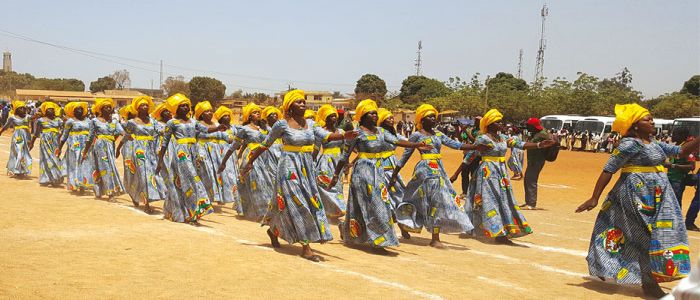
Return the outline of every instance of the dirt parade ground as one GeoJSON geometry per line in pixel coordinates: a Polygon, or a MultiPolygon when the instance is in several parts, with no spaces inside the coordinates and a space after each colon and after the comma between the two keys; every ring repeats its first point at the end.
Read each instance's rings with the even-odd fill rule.
{"type": "MultiPolygon", "coordinates": [[[[127,195],[120,196],[117,203],[94,199],[91,193],[79,197],[61,188],[40,187],[38,183],[38,146],[33,150],[34,168],[31,180],[16,180],[5,175],[11,131],[0,137],[0,205],[4,216],[0,221],[0,299],[47,298],[65,299],[82,298],[293,298],[326,297],[331,298],[433,299],[500,298],[603,298],[642,297],[641,288],[614,285],[589,278],[585,257],[597,210],[576,215],[573,210],[589,197],[608,155],[562,151],[557,162],[546,164],[540,179],[539,204],[542,210],[523,212],[535,233],[516,240],[516,246],[497,245],[474,239],[460,239],[458,235],[442,235],[448,250],[429,248],[430,235],[425,231],[401,242],[401,246],[388,249],[392,255],[376,255],[365,247],[348,248],[340,242],[337,226],[332,227],[335,240],[322,245],[311,245],[326,261],[315,263],[299,258],[300,246],[283,244],[282,249],[273,249],[263,227],[256,223],[239,219],[231,206],[216,206],[216,213],[206,216],[199,227],[162,220],[162,202],[155,202],[156,214],[148,215],[133,207],[127,195]]],[[[453,173],[461,161],[461,151],[442,150],[447,173],[453,173]]],[[[700,245],[700,232],[688,232],[694,267],[700,245]]],[[[419,156],[415,153],[410,163],[401,172],[408,179],[419,156]]],[[[515,181],[515,195],[520,203],[524,201],[522,181],[515,181]]],[[[684,198],[685,210],[692,197],[693,188],[688,188],[684,198]]],[[[661,284],[668,293],[678,282],[661,284]]]]}

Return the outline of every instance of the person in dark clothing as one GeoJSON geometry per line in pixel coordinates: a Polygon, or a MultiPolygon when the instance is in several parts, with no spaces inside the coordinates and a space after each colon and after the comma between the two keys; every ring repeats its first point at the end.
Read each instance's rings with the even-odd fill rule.
{"type": "MultiPolygon", "coordinates": [[[[539,176],[545,163],[545,159],[546,149],[527,149],[527,166],[525,170],[524,180],[525,198],[525,203],[519,206],[521,209],[532,210],[536,209],[537,199],[537,188],[539,176]]],[[[530,134],[528,142],[537,143],[549,139],[549,135],[545,129],[542,126],[538,118],[530,118],[527,122],[527,129],[530,134]]]]}

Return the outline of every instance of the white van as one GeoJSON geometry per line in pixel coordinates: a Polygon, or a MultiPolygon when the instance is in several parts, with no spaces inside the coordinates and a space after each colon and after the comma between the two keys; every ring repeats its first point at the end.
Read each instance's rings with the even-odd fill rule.
{"type": "Polygon", "coordinates": [[[611,131],[612,124],[615,118],[614,117],[594,116],[589,116],[577,122],[574,128],[574,132],[583,132],[587,131],[593,134],[600,136],[604,139],[608,137],[607,136],[611,131]]]}
{"type": "Polygon", "coordinates": [[[656,129],[656,133],[654,134],[670,134],[673,126],[674,120],[662,119],[660,119],[654,118],[655,127],[656,129]]]}
{"type": "Polygon", "coordinates": [[[679,118],[674,120],[673,125],[673,131],[677,130],[677,128],[683,127],[687,127],[688,129],[689,134],[696,137],[700,137],[700,116],[696,116],[698,117],[686,118],[679,118]]]}
{"type": "Polygon", "coordinates": [[[545,129],[549,130],[553,130],[558,133],[560,130],[565,129],[569,131],[573,130],[577,122],[584,119],[584,116],[572,115],[548,115],[541,118],[540,119],[541,124],[545,129]]]}

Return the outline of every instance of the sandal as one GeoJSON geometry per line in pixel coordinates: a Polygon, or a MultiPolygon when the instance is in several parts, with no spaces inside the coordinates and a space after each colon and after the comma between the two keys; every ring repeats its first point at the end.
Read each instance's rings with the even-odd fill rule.
{"type": "Polygon", "coordinates": [[[277,236],[273,234],[271,230],[269,228],[267,231],[267,235],[269,236],[271,243],[272,247],[275,248],[280,248],[281,246],[280,244],[277,236]]]}
{"type": "Polygon", "coordinates": [[[320,256],[316,255],[306,256],[301,255],[302,258],[309,260],[313,262],[320,262],[321,260],[320,256]]]}

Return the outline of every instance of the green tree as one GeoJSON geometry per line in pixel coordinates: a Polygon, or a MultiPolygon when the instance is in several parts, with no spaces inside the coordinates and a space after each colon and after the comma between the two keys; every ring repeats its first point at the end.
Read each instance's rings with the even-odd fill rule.
{"type": "Polygon", "coordinates": [[[116,82],[113,78],[109,76],[104,77],[99,78],[95,81],[90,82],[89,90],[93,93],[100,92],[107,90],[112,90],[116,88],[116,82]]]}
{"type": "Polygon", "coordinates": [[[224,98],[226,88],[224,84],[219,80],[214,78],[197,76],[192,78],[189,83],[190,95],[192,101],[195,106],[197,102],[207,100],[211,102],[213,106],[218,106],[220,101],[224,98]]]}
{"type": "Polygon", "coordinates": [[[32,75],[27,73],[23,74],[19,74],[15,72],[6,72],[0,71],[0,92],[9,93],[14,93],[16,89],[25,89],[29,88],[32,83],[35,79],[32,75]]]}
{"type": "Polygon", "coordinates": [[[681,93],[685,93],[697,96],[700,96],[700,75],[695,75],[691,77],[691,78],[684,82],[682,89],[680,91],[681,93]]]}
{"type": "Polygon", "coordinates": [[[487,80],[485,84],[486,88],[483,93],[485,99],[484,103],[490,108],[497,108],[503,113],[506,120],[518,120],[526,118],[533,112],[525,103],[529,101],[528,92],[529,88],[527,82],[521,79],[515,77],[511,74],[503,72],[498,72],[496,76],[487,80]]]}
{"type": "Polygon", "coordinates": [[[367,99],[368,98],[381,102],[384,98],[387,92],[386,84],[385,81],[376,75],[372,74],[365,74],[356,82],[356,86],[354,90],[357,100],[367,99]]]}
{"type": "Polygon", "coordinates": [[[77,79],[56,79],[40,78],[36,78],[29,87],[32,89],[52,90],[67,91],[85,91],[85,86],[83,82],[77,79]]]}
{"type": "Polygon", "coordinates": [[[450,93],[450,89],[442,82],[435,79],[424,77],[426,76],[417,76],[413,75],[408,77],[403,81],[399,96],[403,102],[403,106],[407,108],[413,108],[417,107],[419,103],[427,99],[439,97],[447,95],[450,93]]]}
{"type": "Polygon", "coordinates": [[[181,93],[189,97],[190,95],[190,89],[187,81],[185,81],[184,77],[180,75],[176,76],[171,76],[166,79],[161,88],[165,91],[165,93],[168,97],[177,93],[181,93]]]}
{"type": "Polygon", "coordinates": [[[697,114],[700,110],[700,97],[687,93],[674,92],[672,93],[663,95],[653,100],[658,100],[658,104],[654,105],[651,111],[653,116],[657,118],[674,119],[676,118],[691,117],[697,114]]]}

